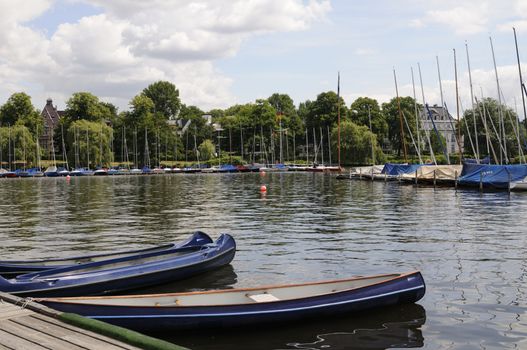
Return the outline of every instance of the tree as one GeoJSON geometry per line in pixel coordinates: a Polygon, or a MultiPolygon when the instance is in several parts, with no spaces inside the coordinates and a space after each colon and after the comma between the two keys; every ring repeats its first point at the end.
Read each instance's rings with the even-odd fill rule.
{"type": "Polygon", "coordinates": [[[430,137],[430,143],[432,147],[433,151],[437,158],[437,155],[442,155],[446,146],[446,140],[444,136],[442,134],[434,132],[435,131],[431,130],[429,135],[430,137]]]}
{"type": "Polygon", "coordinates": [[[388,137],[388,124],[381,110],[377,100],[366,97],[359,97],[350,105],[350,119],[358,125],[363,125],[370,128],[370,115],[371,117],[371,131],[377,135],[377,139],[381,142],[388,137]]]}
{"type": "MultiPolygon", "coordinates": [[[[341,122],[341,160],[343,164],[369,164],[373,163],[372,154],[372,142],[374,151],[376,163],[384,163],[385,157],[377,142],[376,135],[370,132],[368,127],[364,126],[360,126],[348,120],[341,122]]],[[[337,140],[336,139],[336,130],[333,130],[332,140],[337,140]]],[[[333,148],[336,149],[337,145],[335,141],[333,143],[333,148]]]]}
{"type": "Polygon", "coordinates": [[[65,118],[66,116],[68,127],[70,122],[78,120],[85,120],[95,122],[99,122],[105,120],[112,120],[116,118],[115,112],[116,112],[115,106],[108,104],[99,101],[99,98],[88,92],[76,92],[70,97],[66,103],[65,118]]]}
{"type": "Polygon", "coordinates": [[[316,101],[307,101],[302,107],[305,120],[304,120],[307,128],[316,128],[336,125],[338,118],[338,109],[340,104],[340,110],[341,120],[346,118],[348,112],[342,97],[338,97],[336,93],[332,91],[325,92],[318,95],[316,101]]]}
{"type": "Polygon", "coordinates": [[[461,132],[464,137],[465,152],[474,153],[470,141],[472,140],[475,150],[477,141],[481,159],[488,154],[493,160],[493,162],[499,163],[501,158],[502,163],[505,163],[505,157],[503,151],[505,147],[501,147],[498,139],[498,135],[500,131],[500,115],[499,111],[501,106],[501,114],[503,118],[503,124],[505,132],[507,155],[507,160],[519,156],[518,141],[515,131],[519,125],[520,143],[524,145],[526,138],[524,125],[518,121],[518,117],[512,109],[503,104],[500,106],[497,100],[490,98],[486,98],[477,103],[474,109],[470,109],[466,110],[461,121],[461,132]],[[474,127],[474,118],[476,122],[476,127],[474,127]],[[487,137],[489,141],[487,145],[487,137]],[[493,154],[497,154],[495,158],[493,154]]]}
{"type": "Polygon", "coordinates": [[[42,133],[43,127],[43,121],[39,113],[32,104],[30,96],[22,92],[12,94],[4,105],[0,109],[0,124],[5,126],[10,125],[14,125],[16,124],[26,126],[32,134],[36,134],[38,129],[40,133],[42,133]]]}
{"type": "Polygon", "coordinates": [[[175,86],[175,85],[167,81],[158,81],[145,88],[142,92],[143,95],[148,97],[154,102],[154,112],[160,114],[160,116],[166,120],[171,119],[178,115],[181,107],[181,104],[179,96],[179,90],[175,86]]]}
{"type": "Polygon", "coordinates": [[[86,166],[90,167],[101,166],[110,166],[113,161],[113,154],[111,150],[111,144],[113,129],[102,122],[93,122],[86,120],[78,120],[71,123],[65,134],[65,141],[68,145],[68,157],[70,164],[74,164],[75,167],[86,166]]]}
{"type": "MultiPolygon", "coordinates": [[[[382,111],[388,125],[388,136],[391,143],[400,156],[403,146],[403,142],[401,136],[401,123],[397,98],[393,98],[388,102],[382,104],[382,111]]],[[[412,141],[412,135],[416,141],[417,135],[415,109],[415,100],[411,97],[400,97],[400,105],[403,119],[402,121],[406,146],[408,151],[413,150],[414,154],[417,153],[412,141]]]]}
{"type": "Polygon", "coordinates": [[[212,158],[215,153],[215,146],[211,140],[207,139],[208,140],[205,140],[200,144],[198,148],[200,157],[201,160],[206,161],[212,158]]]}

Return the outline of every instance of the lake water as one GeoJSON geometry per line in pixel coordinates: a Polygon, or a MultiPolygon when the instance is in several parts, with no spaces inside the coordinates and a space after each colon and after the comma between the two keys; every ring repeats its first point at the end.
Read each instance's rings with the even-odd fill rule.
{"type": "Polygon", "coordinates": [[[332,279],[361,275],[421,270],[427,284],[426,296],[417,304],[372,311],[336,319],[324,319],[278,327],[211,332],[155,335],[194,349],[375,349],[398,348],[455,349],[527,349],[527,254],[527,193],[486,192],[429,188],[378,182],[336,180],[334,175],[306,173],[276,174],[202,174],[91,178],[0,179],[0,239],[2,243],[2,259],[44,258],[137,248],[185,238],[194,230],[205,231],[215,238],[222,232],[232,233],[237,242],[237,254],[231,266],[198,277],[149,290],[159,292],[241,287],[332,279]],[[262,183],[268,187],[264,196],[259,190],[262,183]]]}

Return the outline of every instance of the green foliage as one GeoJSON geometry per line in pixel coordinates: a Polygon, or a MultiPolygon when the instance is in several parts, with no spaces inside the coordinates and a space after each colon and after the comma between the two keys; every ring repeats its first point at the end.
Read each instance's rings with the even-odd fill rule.
{"type": "Polygon", "coordinates": [[[146,88],[142,91],[142,95],[146,96],[152,100],[154,104],[154,113],[159,114],[165,120],[171,119],[177,115],[181,107],[181,104],[179,96],[179,90],[175,86],[175,85],[167,81],[157,81],[146,88]]]}
{"type": "Polygon", "coordinates": [[[65,116],[67,120],[66,124],[78,120],[85,120],[93,122],[100,122],[106,120],[112,120],[116,118],[115,114],[116,110],[115,106],[107,103],[100,102],[99,98],[88,92],[75,92],[66,103],[65,116]]]}
{"type": "Polygon", "coordinates": [[[113,155],[111,145],[113,129],[103,123],[97,122],[93,122],[86,120],[79,120],[70,124],[66,132],[65,139],[67,145],[69,162],[76,167],[88,167],[93,168],[97,166],[109,166],[113,161],[113,155]]]}
{"type": "Polygon", "coordinates": [[[17,168],[37,166],[37,159],[38,161],[36,141],[28,128],[22,125],[17,125],[10,127],[0,127],[0,160],[1,164],[0,167],[9,167],[13,170],[17,168]]]}
{"type": "Polygon", "coordinates": [[[4,126],[13,125],[22,125],[27,127],[32,133],[36,134],[38,130],[41,134],[44,126],[43,120],[40,116],[39,112],[36,110],[31,101],[31,97],[22,92],[18,92],[11,95],[5,104],[0,107],[0,124],[4,126]]]}
{"type": "MultiPolygon", "coordinates": [[[[432,130],[431,132],[430,130],[430,142],[437,161],[438,163],[438,156],[443,154],[443,153],[446,148],[446,141],[445,137],[441,134],[439,132],[439,134],[432,130]]],[[[445,163],[446,165],[446,161],[445,159],[445,163]]]]}
{"type": "MultiPolygon", "coordinates": [[[[375,164],[384,163],[385,157],[378,144],[376,135],[370,132],[366,126],[360,126],[350,121],[345,121],[341,123],[341,160],[342,164],[352,165],[353,164],[373,164],[372,153],[372,142],[374,146],[375,164]]],[[[332,141],[337,139],[336,130],[334,130],[333,132],[332,141]]],[[[336,148],[336,142],[334,141],[333,148],[336,148]]]]}
{"type": "Polygon", "coordinates": [[[289,130],[289,133],[301,133],[303,130],[303,126],[302,121],[298,114],[295,106],[293,101],[288,94],[281,94],[275,93],[267,99],[276,112],[280,117],[278,123],[281,121],[283,130],[289,130]]]}
{"type": "Polygon", "coordinates": [[[207,139],[208,140],[205,140],[200,144],[198,148],[199,152],[200,160],[206,161],[210,159],[214,156],[215,152],[215,146],[211,140],[207,139]]]}
{"type": "MultiPolygon", "coordinates": [[[[525,128],[524,124],[519,122],[516,113],[510,108],[503,104],[500,106],[497,100],[490,98],[486,98],[482,101],[478,101],[474,109],[467,109],[464,114],[460,124],[462,125],[461,132],[464,137],[465,153],[473,153],[470,144],[469,133],[474,145],[477,141],[481,158],[490,155],[494,162],[499,162],[500,158],[500,146],[498,140],[498,135],[500,128],[500,115],[499,111],[501,107],[506,137],[507,158],[514,158],[519,155],[518,144],[515,129],[518,125],[521,137],[519,141],[523,144],[522,140],[526,140],[525,135],[525,128]],[[476,122],[477,135],[476,136],[474,125],[474,118],[476,122]],[[496,158],[493,156],[492,147],[496,154],[496,158]],[[487,137],[489,138],[490,143],[487,147],[487,137]]],[[[505,163],[505,158],[502,151],[502,158],[505,163]]]]}
{"type": "MultiPolygon", "coordinates": [[[[382,109],[388,128],[388,136],[392,145],[397,151],[400,156],[403,148],[403,143],[401,135],[401,120],[399,111],[397,98],[393,98],[388,102],[382,104],[382,109]]],[[[410,129],[415,141],[417,135],[415,109],[415,100],[411,97],[400,97],[400,106],[403,118],[402,122],[404,133],[404,138],[408,153],[416,154],[408,128],[410,129]],[[403,119],[406,118],[407,126],[403,119]]]]}
{"type": "Polygon", "coordinates": [[[306,101],[304,105],[301,106],[299,113],[305,122],[305,125],[308,129],[322,127],[331,126],[337,123],[339,106],[340,106],[340,114],[342,118],[349,114],[342,97],[338,97],[336,93],[332,91],[328,92],[325,92],[318,95],[316,101],[306,101]]]}
{"type": "Polygon", "coordinates": [[[388,137],[388,124],[383,114],[377,101],[367,97],[358,97],[351,105],[349,118],[358,125],[363,125],[370,128],[370,118],[371,120],[371,131],[376,134],[379,141],[381,142],[388,137]]]}

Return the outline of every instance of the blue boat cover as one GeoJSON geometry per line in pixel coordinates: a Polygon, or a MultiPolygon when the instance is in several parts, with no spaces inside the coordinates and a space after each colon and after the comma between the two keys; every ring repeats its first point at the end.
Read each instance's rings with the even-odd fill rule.
{"type": "Polygon", "coordinates": [[[480,185],[480,180],[485,187],[506,188],[510,182],[520,181],[527,177],[527,165],[520,164],[510,165],[492,165],[480,164],[464,163],[462,173],[459,179],[459,184],[474,185],[480,185]]]}
{"type": "Polygon", "coordinates": [[[394,176],[404,174],[408,174],[413,172],[422,166],[424,165],[422,164],[400,164],[386,163],[381,173],[381,174],[394,175],[394,176]]]}
{"type": "MultiPolygon", "coordinates": [[[[478,162],[478,160],[476,159],[468,158],[464,158],[463,161],[465,163],[477,164],[478,162]]],[[[484,158],[479,160],[479,163],[482,164],[490,164],[490,157],[488,156],[484,158]]]]}

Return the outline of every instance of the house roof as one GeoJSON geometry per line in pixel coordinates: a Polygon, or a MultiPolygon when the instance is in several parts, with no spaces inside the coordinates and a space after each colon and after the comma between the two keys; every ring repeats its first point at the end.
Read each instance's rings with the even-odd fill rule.
{"type": "Polygon", "coordinates": [[[51,98],[47,98],[46,104],[41,113],[42,116],[47,124],[53,126],[57,125],[58,122],[60,118],[64,113],[63,111],[57,111],[57,108],[54,106],[51,98]]]}

